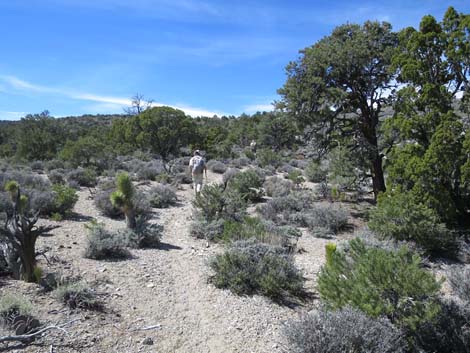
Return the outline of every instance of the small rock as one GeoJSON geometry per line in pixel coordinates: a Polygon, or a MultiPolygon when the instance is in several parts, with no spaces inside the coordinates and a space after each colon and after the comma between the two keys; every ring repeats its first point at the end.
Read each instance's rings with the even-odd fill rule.
{"type": "Polygon", "coordinates": [[[145,286],[147,286],[147,288],[153,288],[154,286],[154,284],[153,283],[149,283],[145,286]]]}
{"type": "Polygon", "coordinates": [[[153,345],[154,343],[153,339],[149,337],[148,337],[144,339],[142,343],[144,345],[153,345]]]}

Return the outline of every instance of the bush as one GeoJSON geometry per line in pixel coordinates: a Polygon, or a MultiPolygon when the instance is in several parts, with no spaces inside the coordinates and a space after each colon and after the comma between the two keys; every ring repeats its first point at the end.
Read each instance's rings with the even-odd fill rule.
{"type": "Polygon", "coordinates": [[[320,163],[316,161],[310,161],[306,167],[304,172],[306,177],[308,181],[316,183],[320,183],[321,182],[326,181],[328,172],[327,168],[320,163]]]}
{"type": "Polygon", "coordinates": [[[436,318],[421,325],[411,338],[416,352],[460,353],[470,353],[470,307],[467,305],[462,305],[452,300],[440,300],[440,311],[436,318]]]}
{"type": "Polygon", "coordinates": [[[242,240],[256,239],[259,242],[281,247],[287,250],[292,250],[297,242],[298,239],[301,235],[300,231],[290,227],[277,227],[272,224],[267,223],[256,217],[245,217],[242,222],[232,221],[226,221],[224,224],[223,231],[221,238],[226,242],[230,242],[242,240]]]}
{"type": "Polygon", "coordinates": [[[92,187],[96,186],[97,180],[97,176],[96,174],[93,170],[89,169],[79,168],[72,171],[70,171],[67,175],[67,179],[69,183],[74,182],[72,183],[77,184],[82,187],[92,187]]]}
{"type": "Polygon", "coordinates": [[[215,173],[222,174],[226,172],[227,170],[227,166],[223,163],[219,161],[211,160],[213,161],[208,162],[207,166],[211,171],[215,173]]]}
{"type": "Polygon", "coordinates": [[[302,173],[301,171],[297,169],[293,169],[288,173],[287,178],[288,179],[293,182],[296,187],[300,187],[300,186],[305,180],[302,175],[302,173]]]}
{"type": "Polygon", "coordinates": [[[223,219],[216,219],[211,221],[207,221],[203,219],[199,219],[192,223],[190,229],[190,235],[200,239],[205,239],[209,241],[215,241],[221,238],[224,231],[224,225],[226,221],[223,219]]]}
{"type": "Polygon", "coordinates": [[[280,197],[288,195],[291,192],[293,185],[291,181],[282,179],[283,178],[276,177],[272,177],[270,178],[269,178],[264,182],[263,187],[265,191],[267,196],[274,197],[280,197]]]}
{"type": "Polygon", "coordinates": [[[405,240],[414,242],[430,253],[436,254],[440,254],[444,253],[451,254],[456,251],[456,239],[454,234],[446,228],[444,224],[439,222],[436,212],[423,204],[416,202],[411,194],[407,193],[396,193],[392,195],[384,194],[379,197],[378,206],[370,212],[370,218],[369,227],[380,236],[386,238],[392,238],[398,240],[405,240]]]}
{"type": "Polygon", "coordinates": [[[240,173],[240,171],[236,169],[232,168],[229,168],[223,175],[223,184],[226,185],[227,185],[228,182],[233,179],[233,177],[239,173],[240,173]]]}
{"type": "Polygon", "coordinates": [[[263,184],[263,179],[253,170],[246,170],[248,171],[241,172],[237,174],[232,178],[228,184],[228,187],[232,190],[237,192],[246,201],[256,202],[261,198],[263,193],[261,188],[263,184]]]}
{"type": "Polygon", "coordinates": [[[451,267],[448,276],[448,280],[451,287],[454,293],[464,302],[470,305],[470,265],[460,266],[456,265],[451,267]]]}
{"type": "Polygon", "coordinates": [[[323,310],[305,315],[298,321],[290,321],[284,329],[285,335],[289,344],[289,352],[298,353],[338,353],[342,352],[361,353],[400,353],[405,352],[406,343],[403,339],[401,332],[391,324],[389,320],[382,318],[375,319],[369,317],[362,312],[352,308],[346,307],[340,310],[331,312],[323,310]]]}
{"type": "Polygon", "coordinates": [[[96,292],[92,289],[84,282],[77,282],[75,283],[69,283],[61,285],[54,291],[54,296],[65,304],[72,309],[76,309],[103,310],[103,304],[98,300],[96,292]]]}
{"type": "Polygon", "coordinates": [[[292,257],[286,254],[283,248],[260,243],[253,241],[239,241],[232,244],[223,254],[217,255],[212,260],[210,264],[211,268],[215,271],[215,275],[211,279],[212,283],[219,288],[226,288],[239,295],[248,294],[262,294],[274,300],[280,300],[287,295],[294,296],[299,296],[303,294],[303,289],[304,279],[300,272],[295,267],[292,257]]]}
{"type": "Polygon", "coordinates": [[[275,152],[270,149],[262,149],[257,152],[256,159],[258,163],[259,166],[264,168],[265,167],[270,166],[275,168],[279,167],[282,163],[282,159],[279,154],[275,152]]]}
{"type": "Polygon", "coordinates": [[[76,193],[75,189],[69,187],[64,185],[59,184],[55,184],[52,188],[55,194],[54,204],[55,206],[54,212],[63,215],[65,215],[71,211],[78,200],[78,196],[76,193]]]}
{"type": "Polygon", "coordinates": [[[4,292],[0,298],[0,322],[6,327],[14,330],[16,335],[20,335],[28,333],[40,326],[39,321],[32,316],[31,314],[33,306],[30,301],[26,298],[17,294],[6,294],[4,292]]]}
{"type": "Polygon", "coordinates": [[[66,181],[65,175],[65,171],[60,169],[55,169],[50,171],[49,171],[48,175],[49,181],[53,184],[65,184],[65,179],[66,181]]]}
{"type": "Polygon", "coordinates": [[[135,172],[138,179],[141,180],[155,180],[158,175],[165,173],[165,170],[162,161],[149,161],[151,162],[142,163],[138,163],[134,169],[133,167],[133,172],[135,172]]]}
{"type": "Polygon", "coordinates": [[[227,219],[238,220],[243,219],[246,212],[246,204],[238,193],[228,190],[224,191],[222,185],[206,185],[202,190],[198,196],[194,199],[193,204],[199,217],[210,223],[211,222],[218,219],[227,219]]]}
{"type": "Polygon", "coordinates": [[[166,185],[162,184],[158,184],[149,191],[149,201],[151,206],[155,208],[166,208],[170,206],[175,205],[177,201],[177,197],[176,192],[173,187],[166,185]]]}
{"type": "Polygon", "coordinates": [[[126,247],[128,243],[126,239],[122,234],[118,233],[113,234],[105,229],[103,224],[100,224],[93,222],[86,226],[89,232],[84,252],[84,257],[86,258],[98,260],[105,259],[121,259],[130,257],[130,254],[126,247]]]}
{"type": "Polygon", "coordinates": [[[303,214],[303,220],[305,227],[306,225],[313,234],[318,228],[323,229],[330,233],[336,234],[340,231],[346,229],[348,222],[348,214],[346,210],[340,207],[329,204],[322,203],[318,204],[315,204],[307,213],[303,214]]]}
{"type": "Polygon", "coordinates": [[[386,316],[399,327],[411,332],[425,322],[433,319],[440,310],[436,300],[440,285],[433,275],[422,268],[421,258],[411,252],[405,246],[395,253],[376,248],[367,248],[362,241],[356,238],[350,241],[348,251],[337,251],[332,254],[330,261],[325,264],[320,273],[318,280],[318,288],[321,298],[329,308],[334,310],[349,306],[359,309],[372,317],[386,316]]]}
{"type": "Polygon", "coordinates": [[[122,231],[122,235],[125,240],[125,243],[128,247],[140,249],[143,248],[157,248],[160,244],[161,239],[163,230],[163,226],[153,223],[149,223],[150,217],[148,216],[139,216],[136,220],[136,227],[133,229],[126,229],[122,231]]]}
{"type": "Polygon", "coordinates": [[[293,192],[288,195],[281,197],[276,197],[270,200],[265,204],[261,205],[257,210],[264,218],[273,222],[279,225],[293,224],[297,225],[301,225],[304,223],[303,218],[304,218],[303,214],[312,207],[314,199],[313,195],[308,192],[293,192]]]}

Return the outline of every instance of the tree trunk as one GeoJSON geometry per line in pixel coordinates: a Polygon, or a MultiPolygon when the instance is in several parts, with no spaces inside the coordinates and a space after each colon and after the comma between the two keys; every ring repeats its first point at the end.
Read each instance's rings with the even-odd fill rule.
{"type": "Polygon", "coordinates": [[[371,171],[372,173],[372,179],[374,196],[374,200],[377,200],[378,194],[381,192],[385,192],[386,190],[385,182],[382,164],[382,156],[381,156],[377,153],[374,157],[372,161],[371,171]]]}
{"type": "Polygon", "coordinates": [[[136,219],[135,212],[132,208],[131,210],[127,210],[127,212],[125,212],[125,215],[127,228],[131,229],[135,229],[136,227],[136,219]]]}
{"type": "Polygon", "coordinates": [[[24,281],[29,282],[34,282],[36,279],[34,275],[34,270],[36,266],[35,242],[35,240],[31,239],[25,239],[24,249],[20,255],[22,265],[22,269],[21,274],[24,281]]]}

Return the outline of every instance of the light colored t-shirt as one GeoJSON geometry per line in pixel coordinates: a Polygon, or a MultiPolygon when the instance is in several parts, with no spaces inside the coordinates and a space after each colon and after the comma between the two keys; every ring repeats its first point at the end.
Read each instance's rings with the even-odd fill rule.
{"type": "MultiPolygon", "coordinates": [[[[191,158],[189,164],[190,169],[191,167],[191,171],[193,174],[193,167],[197,164],[200,159],[202,159],[202,157],[200,156],[195,156],[191,158]]],[[[203,172],[203,170],[201,170],[201,175],[203,172]]]]}

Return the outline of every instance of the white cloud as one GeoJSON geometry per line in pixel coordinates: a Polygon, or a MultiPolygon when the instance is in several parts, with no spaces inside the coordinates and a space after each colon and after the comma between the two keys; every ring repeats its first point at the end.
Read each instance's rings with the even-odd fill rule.
{"type": "MultiPolygon", "coordinates": [[[[22,92],[25,92],[41,94],[52,94],[67,97],[71,99],[99,103],[99,104],[90,105],[88,108],[97,112],[103,113],[110,112],[114,113],[126,107],[131,106],[131,99],[123,97],[110,96],[79,92],[67,89],[61,89],[34,84],[16,77],[0,75],[0,79],[12,89],[22,92]]],[[[213,111],[202,108],[191,107],[185,104],[178,104],[176,105],[154,102],[153,101],[152,106],[169,106],[184,111],[186,114],[194,117],[199,116],[207,116],[211,117],[215,115],[221,116],[224,115],[229,115],[222,112],[213,111]]]]}
{"type": "Polygon", "coordinates": [[[273,111],[274,109],[274,107],[273,103],[268,103],[270,104],[254,104],[248,105],[244,107],[244,111],[245,113],[252,114],[258,112],[269,111],[273,111]]]}
{"type": "Polygon", "coordinates": [[[0,120],[17,120],[27,115],[28,114],[24,112],[6,111],[0,111],[0,120]]]}

